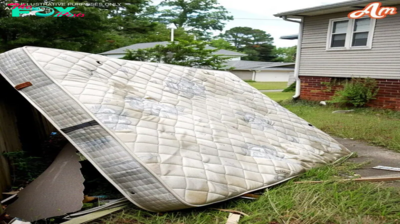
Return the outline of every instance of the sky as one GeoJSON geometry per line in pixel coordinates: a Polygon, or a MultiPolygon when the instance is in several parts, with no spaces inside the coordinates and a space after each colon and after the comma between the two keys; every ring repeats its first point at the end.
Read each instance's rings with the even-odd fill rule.
{"type": "MultiPolygon", "coordinates": [[[[279,47],[288,47],[297,45],[297,40],[284,40],[280,39],[281,36],[288,35],[297,34],[300,26],[296,23],[288,22],[273,16],[275,14],[288,11],[311,7],[346,1],[347,0],[218,0],[218,2],[228,10],[235,18],[235,20],[227,22],[224,30],[239,26],[245,26],[266,31],[266,32],[271,34],[274,38],[274,44],[279,47]]],[[[158,4],[162,0],[153,0],[154,3],[158,4]]],[[[219,35],[219,32],[215,33],[219,35]]]]}
{"type": "Polygon", "coordinates": [[[334,3],[346,1],[344,0],[219,0],[218,2],[226,8],[235,18],[235,20],[228,22],[225,27],[225,30],[239,26],[246,26],[266,31],[266,32],[271,34],[274,38],[274,44],[278,47],[287,47],[297,45],[297,40],[284,40],[280,39],[281,36],[288,35],[297,34],[299,29],[299,24],[286,21],[280,18],[272,16],[275,14],[288,11],[334,3]]]}

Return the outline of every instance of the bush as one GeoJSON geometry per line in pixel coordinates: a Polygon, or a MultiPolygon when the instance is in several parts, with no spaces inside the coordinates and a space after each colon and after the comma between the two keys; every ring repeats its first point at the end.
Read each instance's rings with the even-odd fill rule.
{"type": "Polygon", "coordinates": [[[374,99],[378,92],[380,88],[377,88],[377,84],[376,80],[368,78],[364,79],[358,78],[353,78],[350,82],[346,82],[342,90],[337,90],[335,94],[329,102],[333,103],[350,104],[354,105],[356,107],[361,107],[368,103],[370,100],[374,99]]]}
{"type": "Polygon", "coordinates": [[[26,152],[22,151],[18,151],[14,152],[6,152],[2,153],[3,156],[10,161],[13,169],[13,179],[19,181],[24,182],[28,181],[28,182],[32,181],[36,178],[46,169],[46,165],[43,164],[43,162],[40,157],[34,157],[27,154],[26,152]]]}
{"type": "Polygon", "coordinates": [[[296,82],[293,83],[285,89],[281,92],[295,92],[296,88],[296,82]]]}

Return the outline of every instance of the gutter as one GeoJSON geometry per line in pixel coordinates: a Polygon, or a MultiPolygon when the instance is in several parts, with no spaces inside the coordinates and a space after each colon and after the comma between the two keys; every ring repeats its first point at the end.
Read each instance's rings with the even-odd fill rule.
{"type": "Polygon", "coordinates": [[[302,41],[303,37],[303,30],[304,24],[303,17],[301,17],[299,21],[297,20],[292,20],[287,18],[287,16],[282,16],[283,20],[291,22],[299,23],[299,33],[297,51],[296,56],[295,69],[294,76],[296,80],[296,89],[295,94],[292,99],[296,99],[300,97],[301,89],[301,81],[299,77],[300,66],[301,58],[302,41]]]}
{"type": "MultiPolygon", "coordinates": [[[[289,16],[295,16],[303,14],[312,12],[321,11],[329,9],[334,9],[344,7],[349,7],[353,6],[362,5],[366,3],[373,2],[372,0],[350,0],[348,1],[331,4],[324,5],[313,7],[297,10],[289,11],[276,14],[273,16],[284,18],[282,17],[289,16]]],[[[379,0],[379,2],[386,1],[388,0],[379,0]]]]}

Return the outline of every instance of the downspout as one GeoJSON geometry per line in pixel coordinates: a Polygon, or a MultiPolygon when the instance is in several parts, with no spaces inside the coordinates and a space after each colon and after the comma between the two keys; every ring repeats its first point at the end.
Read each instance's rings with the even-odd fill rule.
{"type": "Polygon", "coordinates": [[[292,99],[296,99],[300,97],[301,89],[301,81],[299,77],[300,65],[301,57],[301,53],[303,34],[303,30],[304,24],[303,17],[300,17],[300,21],[288,19],[287,16],[282,16],[283,20],[291,22],[299,23],[299,33],[297,51],[296,55],[295,70],[294,75],[296,82],[296,89],[295,94],[292,99]]]}
{"type": "Polygon", "coordinates": [[[256,81],[256,77],[257,71],[255,70],[253,70],[253,81],[256,81]]]}

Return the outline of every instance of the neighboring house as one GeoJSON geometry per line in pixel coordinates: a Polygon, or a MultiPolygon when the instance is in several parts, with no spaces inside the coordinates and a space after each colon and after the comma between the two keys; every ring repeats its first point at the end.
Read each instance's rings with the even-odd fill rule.
{"type": "Polygon", "coordinates": [[[294,63],[269,62],[249,61],[230,61],[227,63],[227,67],[231,67],[234,69],[228,70],[243,80],[250,80],[260,82],[288,82],[288,86],[289,85],[294,82],[294,63]]]}
{"type": "MultiPolygon", "coordinates": [[[[143,49],[152,48],[158,45],[162,45],[165,46],[169,44],[171,42],[165,41],[161,42],[157,42],[141,43],[135,44],[128,46],[105,52],[99,54],[112,58],[121,58],[125,56],[126,52],[126,50],[136,50],[143,49]]],[[[223,57],[229,57],[229,60],[241,60],[241,57],[244,57],[248,55],[241,53],[233,51],[225,50],[222,49],[215,52],[214,51],[214,55],[220,55],[223,57]]],[[[206,49],[217,49],[215,48],[207,45],[206,49]]]]}
{"type": "MultiPolygon", "coordinates": [[[[376,1],[359,0],[350,1],[281,13],[274,15],[288,21],[300,23],[299,38],[295,75],[299,80],[295,97],[308,100],[329,100],[335,91],[328,91],[325,83],[334,83],[354,77],[373,78],[377,80],[380,89],[376,99],[371,102],[370,106],[400,110],[400,14],[390,15],[382,19],[373,19],[367,16],[356,20],[348,18],[348,13],[365,8],[368,4],[376,1]]],[[[400,0],[379,1],[386,7],[400,7],[400,0]]],[[[338,88],[334,86],[333,90],[338,88]]]]}

